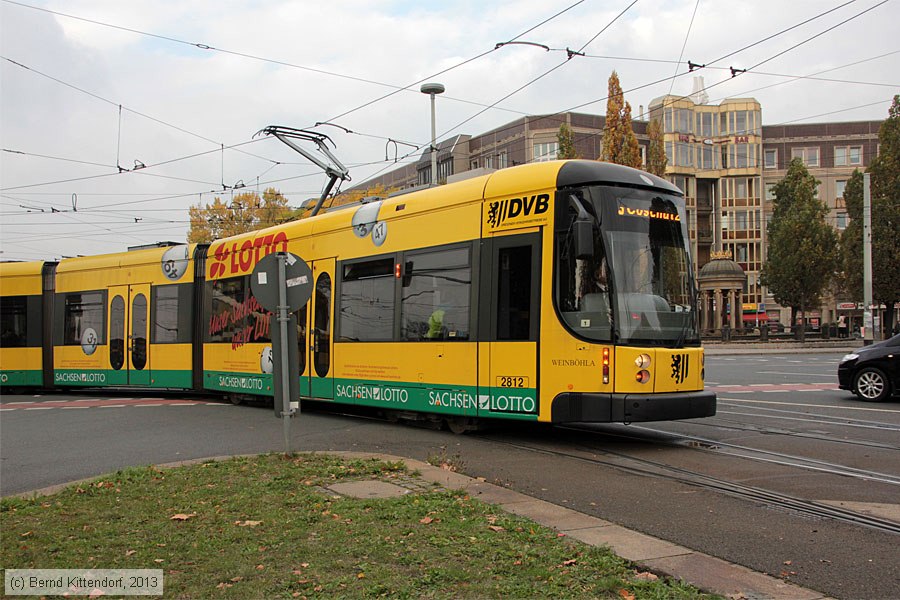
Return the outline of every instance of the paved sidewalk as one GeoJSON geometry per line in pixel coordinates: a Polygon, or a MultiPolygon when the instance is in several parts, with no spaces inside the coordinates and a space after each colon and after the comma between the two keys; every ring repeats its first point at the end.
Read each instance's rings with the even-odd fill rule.
{"type": "MultiPolygon", "coordinates": [[[[551,528],[590,545],[607,545],[619,556],[637,564],[643,569],[683,580],[701,589],[738,600],[818,600],[828,598],[822,593],[800,587],[699,552],[625,528],[610,522],[522,494],[515,491],[433,466],[424,462],[394,456],[351,452],[333,452],[333,454],[350,459],[378,458],[387,461],[403,461],[411,471],[418,471],[424,481],[436,483],[445,488],[464,490],[473,497],[551,528]]],[[[371,491],[366,486],[367,482],[361,482],[356,493],[363,497],[396,493],[385,489],[383,482],[374,482],[371,491]]]]}

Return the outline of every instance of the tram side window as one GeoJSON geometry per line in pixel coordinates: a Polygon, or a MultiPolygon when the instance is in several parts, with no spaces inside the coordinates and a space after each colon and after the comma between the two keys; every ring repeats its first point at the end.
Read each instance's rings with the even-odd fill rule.
{"type": "Polygon", "coordinates": [[[206,342],[229,342],[235,347],[249,343],[270,343],[270,312],[265,310],[251,293],[248,276],[212,281],[212,304],[206,336],[206,342]]]}
{"type": "Polygon", "coordinates": [[[343,274],[341,288],[339,330],[339,339],[346,341],[388,341],[393,339],[394,297],[394,259],[390,257],[343,265],[343,274]]]}
{"type": "Polygon", "coordinates": [[[469,336],[471,277],[470,248],[456,248],[418,253],[407,253],[404,258],[405,264],[401,302],[401,338],[405,340],[467,340],[469,336]]]}
{"type": "Polygon", "coordinates": [[[0,303],[0,347],[26,347],[28,329],[27,308],[27,297],[22,295],[17,297],[4,297],[0,303]]]}
{"type": "Polygon", "coordinates": [[[151,304],[153,311],[153,326],[151,342],[156,344],[175,343],[190,343],[192,336],[192,289],[190,285],[166,285],[153,288],[153,300],[151,304]]]}
{"type": "Polygon", "coordinates": [[[103,292],[89,292],[85,293],[72,293],[65,295],[64,304],[63,343],[67,345],[82,345],[82,339],[87,329],[92,329],[98,343],[104,343],[104,313],[105,301],[103,292]]]}
{"type": "Polygon", "coordinates": [[[211,283],[212,289],[212,304],[210,320],[207,330],[207,342],[231,342],[237,333],[242,329],[244,318],[240,318],[241,310],[245,300],[245,286],[243,277],[218,280],[211,283]]]}

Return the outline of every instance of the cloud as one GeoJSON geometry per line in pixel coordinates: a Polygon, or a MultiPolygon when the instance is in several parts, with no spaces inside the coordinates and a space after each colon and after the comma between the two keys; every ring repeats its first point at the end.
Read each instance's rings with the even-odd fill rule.
{"type": "MultiPolygon", "coordinates": [[[[130,244],[185,238],[188,205],[231,194],[221,184],[277,185],[295,205],[319,193],[325,180],[308,161],[272,139],[261,139],[228,151],[220,147],[250,142],[254,133],[270,123],[306,128],[341,115],[335,122],[357,133],[322,127],[338,146],[336,153],[359,183],[385,166],[387,138],[425,145],[430,137],[429,103],[416,82],[434,78],[448,89],[437,101],[438,132],[476,134],[502,126],[522,115],[571,110],[604,113],[607,76],[615,68],[634,110],[665,92],[690,93],[691,76],[629,91],[676,73],[675,61],[683,45],[696,0],[643,0],[585,48],[586,56],[566,60],[565,48],[580,49],[626,7],[584,2],[519,38],[554,48],[550,53],[534,46],[512,45],[488,52],[562,10],[534,0],[427,4],[402,0],[377,3],[360,0],[325,3],[294,2],[69,0],[38,3],[40,7],[191,43],[161,39],[5,3],[0,6],[1,54],[32,69],[27,70],[3,60],[0,66],[0,115],[3,148],[30,153],[0,155],[0,246],[3,258],[40,258],[123,249],[130,244]],[[72,193],[77,195],[78,213],[26,213],[21,207],[71,209],[72,193]],[[117,165],[130,169],[136,160],[152,167],[143,171],[118,173],[117,165]],[[471,117],[523,85],[527,87],[479,116],[471,117]],[[35,154],[103,164],[96,166],[39,157],[35,154]],[[38,74],[35,70],[85,91],[76,90],[38,74]],[[56,185],[22,186],[78,178],[56,185]],[[375,101],[407,84],[412,88],[375,101]],[[485,51],[487,55],[452,69],[485,51]],[[557,66],[551,74],[525,85],[557,66]]],[[[701,3],[685,47],[684,59],[704,64],[826,10],[819,1],[701,3]]],[[[801,75],[890,52],[897,7],[886,5],[760,67],[759,71],[801,75]]],[[[802,80],[758,92],[766,125],[884,100],[884,105],[835,114],[819,120],[882,119],[896,88],[835,82],[802,80]]],[[[747,68],[864,9],[856,4],[724,60],[717,66],[747,68]]],[[[751,72],[731,80],[728,70],[703,69],[712,99],[738,95],[785,79],[751,72]]],[[[897,84],[900,53],[824,75],[836,79],[897,84]]]]}

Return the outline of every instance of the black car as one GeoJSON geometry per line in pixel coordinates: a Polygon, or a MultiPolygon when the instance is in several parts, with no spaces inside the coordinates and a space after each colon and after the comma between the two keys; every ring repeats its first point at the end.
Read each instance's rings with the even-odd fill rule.
{"type": "Polygon", "coordinates": [[[893,394],[900,395],[900,333],[889,339],[857,350],[843,357],[838,368],[839,388],[854,392],[861,400],[877,402],[885,400],[893,394]]]}

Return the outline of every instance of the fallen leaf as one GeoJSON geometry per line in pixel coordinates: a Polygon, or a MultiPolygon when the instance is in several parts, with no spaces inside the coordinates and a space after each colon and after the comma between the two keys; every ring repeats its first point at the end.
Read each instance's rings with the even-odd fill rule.
{"type": "Polygon", "coordinates": [[[223,589],[233,587],[233,584],[222,582],[223,583],[219,583],[216,587],[218,589],[223,589]]]}
{"type": "Polygon", "coordinates": [[[792,563],[792,561],[791,560],[787,560],[782,563],[785,565],[791,565],[792,563]]]}
{"type": "Polygon", "coordinates": [[[260,564],[256,566],[256,570],[264,570],[265,568],[266,567],[262,564],[260,564]]]}
{"type": "Polygon", "coordinates": [[[244,579],[243,578],[242,576],[237,576],[230,579],[231,582],[235,582],[235,583],[240,581],[244,579]]]}
{"type": "Polygon", "coordinates": [[[493,525],[489,525],[488,528],[493,531],[498,532],[504,531],[504,528],[500,526],[493,525]]]}
{"type": "Polygon", "coordinates": [[[125,555],[126,557],[134,555],[137,552],[134,550],[129,550],[125,552],[125,555]]]}
{"type": "Polygon", "coordinates": [[[365,573],[361,572],[357,574],[357,578],[360,579],[366,578],[365,577],[365,573]]]}
{"type": "Polygon", "coordinates": [[[33,533],[33,531],[30,531],[20,534],[20,537],[28,537],[32,535],[33,533]]]}
{"type": "Polygon", "coordinates": [[[619,596],[625,600],[635,600],[635,596],[630,592],[624,588],[619,590],[618,591],[619,596]]]}
{"type": "Polygon", "coordinates": [[[154,559],[154,562],[159,563],[165,562],[164,561],[164,559],[154,559]]]}
{"type": "Polygon", "coordinates": [[[178,513],[169,518],[170,520],[185,521],[196,516],[196,513],[185,514],[183,513],[178,513]]]}
{"type": "Polygon", "coordinates": [[[244,520],[246,521],[235,521],[234,524],[240,527],[254,527],[260,525],[263,521],[244,520]]]}
{"type": "Polygon", "coordinates": [[[564,567],[565,566],[569,566],[577,564],[577,559],[571,559],[563,562],[564,567]]]}
{"type": "Polygon", "coordinates": [[[652,573],[648,572],[640,572],[635,574],[635,578],[639,580],[654,581],[658,580],[658,576],[652,573]]]}
{"type": "Polygon", "coordinates": [[[423,518],[418,522],[425,524],[429,524],[433,522],[433,518],[427,516],[423,518]]]}

